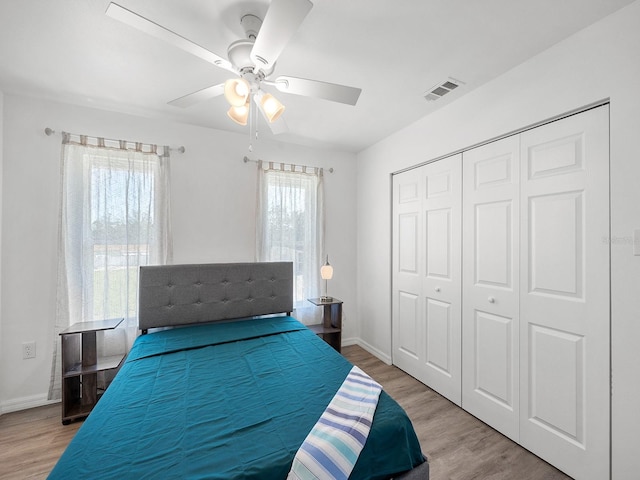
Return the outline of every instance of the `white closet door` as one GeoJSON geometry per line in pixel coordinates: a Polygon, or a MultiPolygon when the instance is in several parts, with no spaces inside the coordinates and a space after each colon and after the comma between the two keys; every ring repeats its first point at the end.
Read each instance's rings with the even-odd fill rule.
{"type": "Polygon", "coordinates": [[[393,363],[460,406],[461,400],[461,168],[461,155],[456,155],[394,176],[393,183],[393,308],[393,363]]]}
{"type": "Polygon", "coordinates": [[[423,338],[424,326],[422,320],[422,303],[423,251],[422,201],[423,193],[423,167],[404,172],[393,176],[393,227],[392,318],[392,353],[393,363],[414,377],[419,378],[424,350],[421,340],[423,338]]]}
{"type": "Polygon", "coordinates": [[[463,393],[462,404],[463,408],[514,440],[518,441],[519,403],[519,297],[519,277],[518,273],[519,253],[519,136],[512,136],[465,152],[463,158],[463,260],[463,393]]]}
{"type": "Polygon", "coordinates": [[[424,176],[425,193],[423,201],[422,214],[424,229],[424,275],[422,285],[422,292],[424,331],[424,353],[421,381],[456,404],[461,406],[461,212],[462,208],[461,175],[461,165],[462,155],[458,154],[426,165],[424,176]]]}
{"type": "Polygon", "coordinates": [[[610,353],[609,288],[609,174],[608,107],[600,107],[523,133],[521,137],[522,170],[521,175],[521,237],[522,241],[521,272],[521,409],[520,442],[525,447],[577,479],[609,479],[610,353]]]}

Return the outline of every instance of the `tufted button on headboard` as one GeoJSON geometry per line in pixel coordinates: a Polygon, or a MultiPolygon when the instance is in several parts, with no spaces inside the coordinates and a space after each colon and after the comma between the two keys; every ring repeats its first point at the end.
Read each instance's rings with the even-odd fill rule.
{"type": "Polygon", "coordinates": [[[139,285],[139,329],[144,330],[151,328],[200,323],[293,311],[293,264],[289,262],[259,262],[254,263],[200,264],[149,266],[140,266],[139,285]]]}

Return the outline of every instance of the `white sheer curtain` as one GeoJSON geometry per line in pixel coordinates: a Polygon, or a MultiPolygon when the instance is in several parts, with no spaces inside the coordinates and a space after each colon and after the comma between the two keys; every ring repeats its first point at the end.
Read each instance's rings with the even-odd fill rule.
{"type": "Polygon", "coordinates": [[[128,351],[137,333],[137,313],[138,271],[140,265],[170,263],[172,250],[169,220],[169,147],[161,147],[162,154],[158,154],[156,146],[118,142],[113,146],[103,139],[96,139],[95,145],[90,145],[86,136],[81,136],[76,143],[69,134],[63,134],[59,238],[57,303],[56,322],[54,330],[54,354],[49,395],[49,399],[60,398],[60,343],[59,332],[75,322],[120,318],[126,319],[116,331],[106,332],[98,341],[98,354],[114,354],[128,351]]]}
{"type": "Polygon", "coordinates": [[[324,248],[323,170],[311,167],[296,167],[291,165],[277,164],[258,161],[258,197],[256,243],[258,261],[292,261],[294,265],[294,306],[297,318],[304,323],[316,323],[316,309],[307,302],[307,298],[318,297],[320,293],[320,270],[324,248]]]}

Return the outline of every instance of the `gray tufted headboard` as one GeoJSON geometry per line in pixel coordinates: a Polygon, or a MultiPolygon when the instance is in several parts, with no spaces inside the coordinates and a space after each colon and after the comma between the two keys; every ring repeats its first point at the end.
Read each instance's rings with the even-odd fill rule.
{"type": "Polygon", "coordinates": [[[150,328],[192,324],[278,313],[290,313],[293,309],[293,266],[291,262],[264,263],[190,264],[183,265],[145,266],[140,267],[139,284],[139,328],[144,332],[150,328]]]}

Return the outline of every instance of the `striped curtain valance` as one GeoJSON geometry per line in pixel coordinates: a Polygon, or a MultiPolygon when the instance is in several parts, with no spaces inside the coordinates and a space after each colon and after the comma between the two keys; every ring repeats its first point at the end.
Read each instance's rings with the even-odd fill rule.
{"type": "Polygon", "coordinates": [[[144,153],[148,153],[163,156],[168,156],[170,151],[170,146],[160,146],[153,144],[147,144],[140,142],[135,142],[123,140],[108,139],[101,137],[94,137],[86,135],[73,134],[66,132],[62,132],[62,143],[66,145],[73,145],[90,146],[109,149],[134,151],[144,153]]]}

